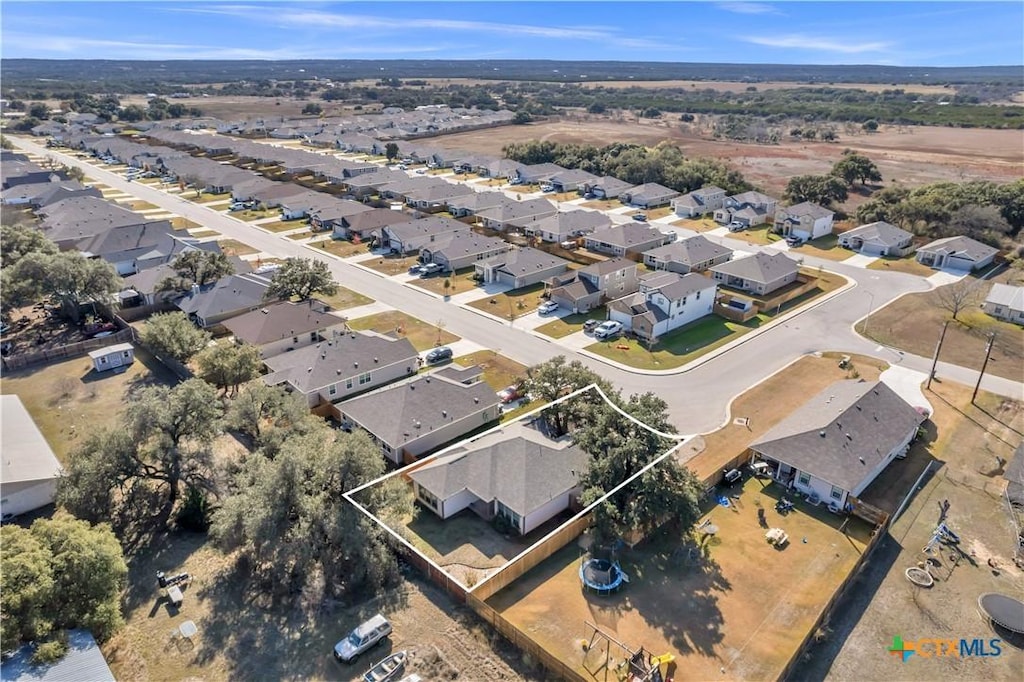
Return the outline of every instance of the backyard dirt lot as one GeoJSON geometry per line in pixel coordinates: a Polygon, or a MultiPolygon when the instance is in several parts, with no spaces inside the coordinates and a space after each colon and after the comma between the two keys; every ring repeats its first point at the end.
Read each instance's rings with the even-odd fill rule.
{"type": "MultiPolygon", "coordinates": [[[[542,140],[603,146],[612,142],[629,142],[653,146],[667,140],[679,146],[688,156],[721,158],[740,170],[749,181],[769,191],[781,193],[792,175],[827,173],[846,147],[862,152],[875,161],[887,182],[897,179],[909,187],[932,182],[984,179],[1006,182],[1019,179],[1024,158],[1024,148],[1020,143],[1020,131],[917,126],[901,128],[883,125],[878,133],[849,136],[841,132],[838,143],[784,141],[777,145],[763,145],[708,139],[671,121],[618,121],[608,118],[581,118],[466,132],[434,138],[430,142],[442,147],[477,153],[500,155],[502,148],[509,143],[542,140]]],[[[854,193],[853,202],[860,198],[854,193]]]]}

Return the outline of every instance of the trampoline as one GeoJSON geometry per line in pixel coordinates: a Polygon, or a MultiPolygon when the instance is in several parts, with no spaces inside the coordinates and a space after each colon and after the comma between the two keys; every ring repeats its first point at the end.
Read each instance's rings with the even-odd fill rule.
{"type": "Polygon", "coordinates": [[[978,601],[980,610],[994,623],[1014,633],[1024,634],[1024,603],[1012,597],[996,593],[988,593],[980,596],[978,601]]]}
{"type": "Polygon", "coordinates": [[[585,588],[592,590],[599,594],[608,594],[618,590],[624,582],[628,582],[628,578],[617,562],[613,562],[606,559],[598,559],[592,558],[583,562],[579,570],[580,579],[585,588]]]}

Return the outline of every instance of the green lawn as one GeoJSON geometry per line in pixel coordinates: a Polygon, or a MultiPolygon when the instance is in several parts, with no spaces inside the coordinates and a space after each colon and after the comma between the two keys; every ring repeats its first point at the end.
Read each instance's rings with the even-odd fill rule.
{"type": "Polygon", "coordinates": [[[780,235],[769,233],[771,225],[766,224],[749,228],[735,232],[729,233],[728,237],[759,245],[765,245],[773,243],[782,239],[780,235]]]}
{"type": "Polygon", "coordinates": [[[370,330],[388,334],[395,333],[408,339],[418,351],[424,351],[439,345],[449,344],[461,339],[443,329],[443,321],[438,321],[442,325],[428,323],[406,314],[398,311],[388,311],[349,321],[349,325],[352,329],[361,330],[370,330]]]}
{"type": "Polygon", "coordinates": [[[304,218],[300,219],[286,221],[280,220],[262,224],[259,227],[276,233],[308,227],[308,220],[304,218]]]}
{"type": "Polygon", "coordinates": [[[790,254],[797,256],[812,256],[835,261],[841,261],[850,257],[853,252],[838,246],[838,238],[835,234],[830,234],[825,236],[805,243],[797,247],[791,247],[790,254]]]}
{"type": "Polygon", "coordinates": [[[343,258],[367,252],[369,249],[369,245],[366,241],[358,244],[345,240],[336,239],[327,239],[327,240],[315,242],[312,246],[327,253],[343,258]]]}
{"type": "Polygon", "coordinates": [[[218,236],[221,234],[214,230],[206,228],[200,229],[194,229],[190,231],[189,236],[195,238],[202,238],[209,237],[218,236]]]}
{"type": "Polygon", "coordinates": [[[527,367],[492,350],[483,350],[471,354],[454,358],[453,362],[465,367],[479,365],[483,372],[483,380],[496,391],[516,383],[526,375],[527,367]]]}
{"type": "Polygon", "coordinates": [[[389,255],[380,258],[364,261],[360,264],[387,275],[397,275],[408,271],[411,266],[419,261],[418,256],[413,256],[401,257],[389,255]]]}
{"type": "Polygon", "coordinates": [[[319,295],[316,297],[336,310],[343,310],[373,303],[373,299],[364,295],[344,287],[339,286],[335,294],[328,296],[319,295]]]}
{"type": "Polygon", "coordinates": [[[588,351],[638,369],[672,369],[686,364],[757,328],[770,319],[767,315],[759,315],[742,324],[729,321],[715,315],[697,321],[664,336],[649,351],[646,345],[635,339],[621,338],[598,342],[586,347],[588,351]]]}
{"type": "Polygon", "coordinates": [[[203,204],[221,201],[229,200],[231,196],[230,192],[226,193],[214,194],[204,192],[196,201],[203,204]]]}
{"type": "Polygon", "coordinates": [[[275,216],[280,214],[279,209],[274,209],[252,210],[247,209],[242,211],[230,212],[229,215],[238,219],[249,222],[275,216]]]}
{"type": "Polygon", "coordinates": [[[552,338],[561,338],[582,330],[584,322],[589,319],[595,319],[601,321],[605,320],[607,317],[606,307],[602,306],[592,310],[588,313],[572,314],[559,319],[554,320],[536,328],[536,331],[552,338]]]}
{"type": "MultiPolygon", "coordinates": [[[[916,261],[914,255],[901,258],[881,257],[868,265],[868,269],[877,270],[895,271],[923,277],[928,277],[935,273],[935,270],[916,261]]],[[[844,250],[848,255],[853,255],[853,252],[844,250]]]]}
{"type": "Polygon", "coordinates": [[[457,271],[453,274],[445,276],[435,276],[423,279],[413,280],[413,285],[435,293],[441,295],[453,296],[476,288],[478,283],[473,278],[475,271],[474,266],[457,271]],[[445,291],[444,284],[446,280],[450,283],[450,288],[445,291]]]}
{"type": "Polygon", "coordinates": [[[541,295],[544,291],[544,283],[539,283],[531,286],[503,293],[493,294],[467,304],[471,306],[507,320],[512,320],[534,311],[542,303],[541,295]]]}
{"type": "Polygon", "coordinates": [[[223,240],[217,240],[221,248],[222,252],[229,256],[243,256],[258,253],[258,250],[246,244],[234,239],[227,239],[223,240]]]}

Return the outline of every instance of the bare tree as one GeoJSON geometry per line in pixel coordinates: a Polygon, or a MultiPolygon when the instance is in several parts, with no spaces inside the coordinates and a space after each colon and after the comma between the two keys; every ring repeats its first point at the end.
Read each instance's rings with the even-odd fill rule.
{"type": "Polygon", "coordinates": [[[953,320],[957,320],[959,314],[968,308],[977,305],[981,298],[978,281],[968,276],[961,279],[954,283],[937,288],[932,293],[933,304],[942,309],[951,313],[953,320]]]}

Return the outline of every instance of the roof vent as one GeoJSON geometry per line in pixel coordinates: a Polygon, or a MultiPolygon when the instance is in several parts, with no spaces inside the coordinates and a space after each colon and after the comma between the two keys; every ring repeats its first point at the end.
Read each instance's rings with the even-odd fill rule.
{"type": "Polygon", "coordinates": [[[339,375],[341,374],[341,369],[339,368],[340,369],[336,369],[336,374],[339,375]]]}
{"type": "Polygon", "coordinates": [[[374,363],[379,363],[379,359],[378,357],[374,357],[374,363]]]}
{"type": "Polygon", "coordinates": [[[313,367],[308,367],[307,370],[308,373],[312,372],[313,367]]]}
{"type": "Polygon", "coordinates": [[[354,367],[358,368],[359,367],[359,363],[357,362],[355,362],[353,363],[354,367]]]}
{"type": "Polygon", "coordinates": [[[846,433],[845,435],[846,439],[852,441],[852,437],[850,433],[846,433]]]}
{"type": "Polygon", "coordinates": [[[826,432],[824,430],[820,430],[822,431],[819,431],[819,436],[824,438],[826,436],[826,432]]]}
{"type": "Polygon", "coordinates": [[[866,463],[863,457],[858,457],[859,461],[863,464],[867,464],[866,463]]]}
{"type": "Polygon", "coordinates": [[[442,410],[442,417],[447,417],[447,412],[446,410],[442,410]]]}
{"type": "Polygon", "coordinates": [[[473,400],[475,404],[478,404],[479,402],[479,398],[475,397],[474,396],[473,400]]]}
{"type": "Polygon", "coordinates": [[[421,422],[417,420],[418,421],[414,421],[414,427],[418,429],[421,428],[421,422]]]}

